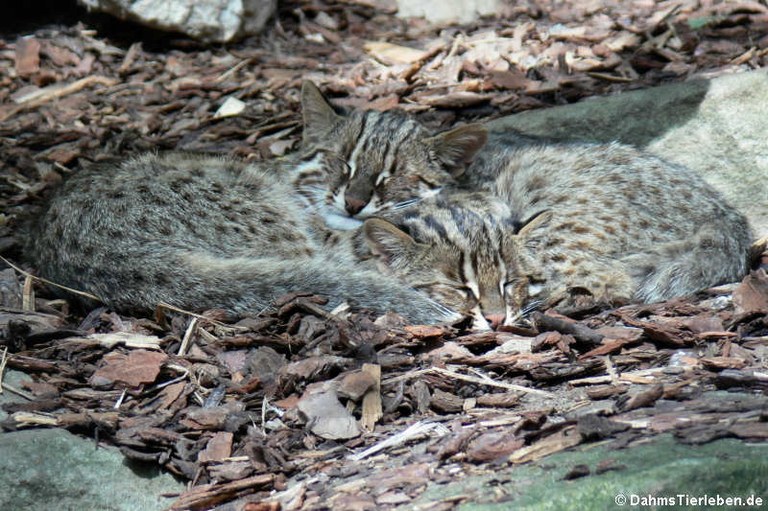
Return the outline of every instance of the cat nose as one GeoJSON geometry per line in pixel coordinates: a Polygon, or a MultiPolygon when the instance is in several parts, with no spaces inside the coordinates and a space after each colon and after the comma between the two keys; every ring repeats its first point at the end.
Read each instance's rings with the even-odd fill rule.
{"type": "Polygon", "coordinates": [[[353,216],[359,213],[366,205],[366,201],[358,199],[354,197],[346,196],[345,199],[345,209],[350,216],[353,216]]]}
{"type": "Polygon", "coordinates": [[[503,324],[505,319],[505,314],[490,314],[484,316],[488,322],[494,330],[503,324]]]}

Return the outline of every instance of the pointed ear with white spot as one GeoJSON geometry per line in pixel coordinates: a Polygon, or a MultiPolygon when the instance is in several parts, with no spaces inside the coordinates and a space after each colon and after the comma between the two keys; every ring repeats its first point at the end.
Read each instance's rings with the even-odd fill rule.
{"type": "Polygon", "coordinates": [[[321,142],[333,128],[342,117],[336,112],[329,102],[313,82],[306,80],[302,83],[301,98],[301,104],[304,127],[303,132],[303,140],[304,144],[315,143],[321,142]]]}
{"type": "Polygon", "coordinates": [[[390,268],[396,268],[405,262],[409,254],[413,253],[417,246],[416,241],[409,235],[390,222],[379,218],[371,218],[364,222],[363,228],[364,239],[374,258],[381,263],[390,268]]]}
{"type": "Polygon", "coordinates": [[[486,143],[488,136],[487,129],[479,124],[468,124],[439,134],[425,140],[436,156],[448,169],[456,177],[461,175],[477,153],[486,143]]]}

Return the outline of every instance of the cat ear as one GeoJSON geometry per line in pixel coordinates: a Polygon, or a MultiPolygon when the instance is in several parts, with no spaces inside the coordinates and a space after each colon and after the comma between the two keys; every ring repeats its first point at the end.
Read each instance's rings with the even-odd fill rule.
{"type": "Polygon", "coordinates": [[[365,241],[372,254],[375,258],[389,267],[395,267],[411,252],[416,248],[416,241],[409,235],[390,222],[379,218],[371,218],[364,221],[362,229],[365,241]]]}
{"type": "Polygon", "coordinates": [[[303,137],[304,143],[311,142],[316,142],[323,139],[331,130],[341,117],[336,112],[332,106],[314,83],[305,79],[302,84],[301,97],[301,102],[303,121],[304,126],[303,133],[303,137]]]}
{"type": "Polygon", "coordinates": [[[471,162],[475,155],[486,143],[488,136],[487,128],[478,124],[468,124],[436,135],[427,139],[427,143],[441,162],[457,177],[463,173],[467,164],[471,162]]]}
{"type": "Polygon", "coordinates": [[[529,235],[538,228],[546,226],[552,219],[553,215],[552,210],[544,210],[535,214],[530,218],[524,221],[522,226],[517,233],[517,236],[523,238],[529,235]]]}

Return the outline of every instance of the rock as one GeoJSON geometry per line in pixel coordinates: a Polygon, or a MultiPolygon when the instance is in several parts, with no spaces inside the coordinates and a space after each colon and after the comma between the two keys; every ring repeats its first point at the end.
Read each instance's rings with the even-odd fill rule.
{"type": "Polygon", "coordinates": [[[768,74],[765,69],[751,72],[722,76],[709,80],[697,79],[687,82],[625,93],[615,96],[590,99],[574,104],[520,113],[490,122],[489,128],[496,131],[513,128],[525,134],[551,137],[564,140],[608,141],[617,140],[644,148],[673,162],[685,165],[698,172],[748,217],[758,237],[768,236],[768,159],[765,152],[765,134],[768,130],[768,74]]]}
{"type": "MultiPolygon", "coordinates": [[[[167,509],[173,500],[162,495],[176,494],[184,490],[186,485],[154,466],[143,466],[127,462],[118,449],[77,436],[61,429],[30,429],[10,432],[0,432],[0,486],[0,509],[19,511],[43,509],[54,503],[56,509],[90,511],[112,510],[117,511],[147,511],[167,509]]],[[[31,379],[28,375],[17,371],[5,371],[4,383],[19,388],[22,381],[31,379]]],[[[0,395],[0,404],[24,401],[7,390],[0,395]]],[[[0,409],[0,421],[8,416],[0,409]]]]}
{"type": "Polygon", "coordinates": [[[208,0],[204,2],[193,0],[78,0],[80,4],[92,10],[108,13],[122,19],[130,20],[156,29],[180,32],[196,39],[206,42],[229,42],[238,38],[260,32],[277,8],[277,0],[208,0]]]}
{"type": "Polygon", "coordinates": [[[444,501],[450,496],[460,496],[463,502],[459,509],[470,510],[486,509],[551,510],[594,509],[738,509],[716,503],[717,496],[742,498],[743,508],[748,509],[747,502],[761,502],[752,508],[765,504],[765,479],[768,469],[765,443],[750,444],[731,438],[716,441],[702,445],[685,445],[676,441],[669,435],[661,435],[624,446],[594,443],[589,446],[564,451],[531,463],[511,467],[502,465],[488,472],[448,481],[444,484],[434,484],[409,504],[408,509],[428,508],[434,502],[444,501]],[[565,481],[566,477],[578,466],[590,467],[591,476],[565,481]],[[666,499],[667,505],[643,505],[641,500],[650,498],[666,499]],[[689,499],[707,499],[712,495],[716,502],[704,500],[696,502],[689,499]],[[505,495],[501,502],[498,495],[505,495]]]}
{"type": "Polygon", "coordinates": [[[428,21],[436,24],[459,23],[469,23],[483,16],[498,13],[503,3],[499,0],[424,0],[417,2],[410,0],[397,0],[398,12],[398,17],[423,17],[428,21]]]}

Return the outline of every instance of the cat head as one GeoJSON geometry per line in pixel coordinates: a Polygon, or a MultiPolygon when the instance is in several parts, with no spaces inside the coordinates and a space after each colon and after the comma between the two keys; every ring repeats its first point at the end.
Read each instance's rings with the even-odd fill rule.
{"type": "Polygon", "coordinates": [[[545,299],[546,285],[527,254],[528,234],[549,220],[549,214],[543,213],[521,227],[505,207],[494,206],[494,213],[475,208],[455,205],[436,210],[430,202],[403,214],[397,221],[380,218],[366,219],[359,235],[368,251],[367,255],[376,261],[380,269],[393,274],[409,285],[424,292],[443,305],[461,314],[472,318],[474,330],[486,330],[499,325],[513,325],[545,299]]]}
{"type": "Polygon", "coordinates": [[[380,213],[404,207],[417,201],[434,195],[461,175],[478,150],[486,143],[487,130],[480,125],[470,124],[437,134],[432,133],[410,116],[398,111],[381,112],[355,110],[347,114],[338,113],[312,82],[305,81],[302,88],[301,100],[304,124],[303,145],[305,149],[323,149],[337,153],[346,163],[344,167],[329,170],[323,190],[317,188],[317,203],[322,203],[321,213],[330,227],[344,229],[357,228],[364,219],[380,213]]]}

